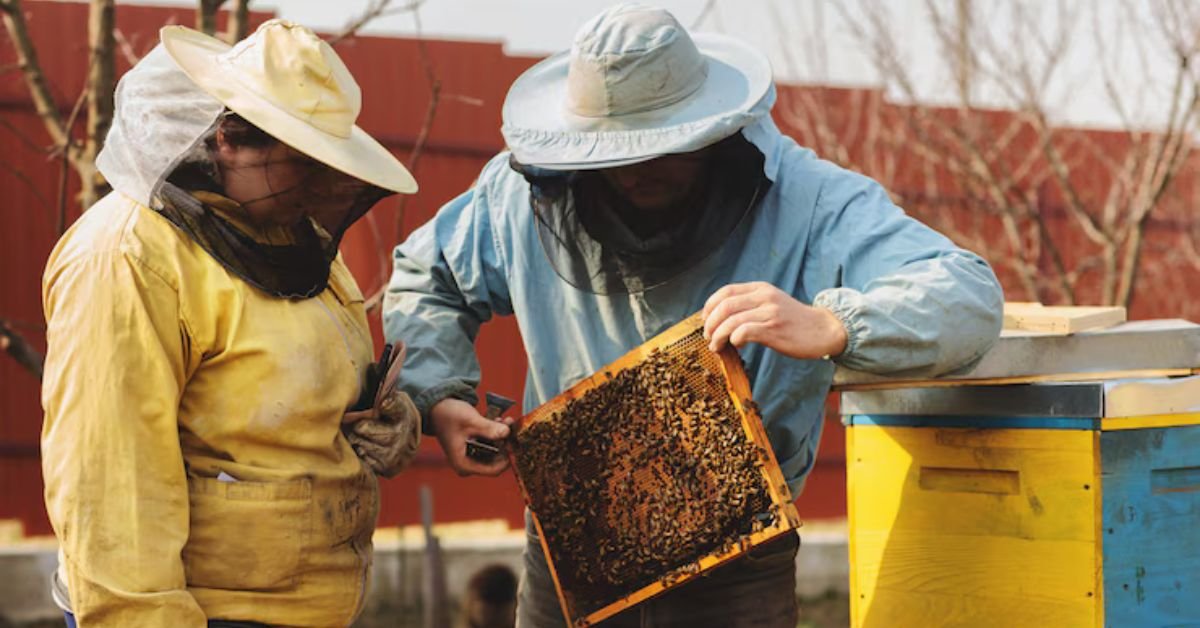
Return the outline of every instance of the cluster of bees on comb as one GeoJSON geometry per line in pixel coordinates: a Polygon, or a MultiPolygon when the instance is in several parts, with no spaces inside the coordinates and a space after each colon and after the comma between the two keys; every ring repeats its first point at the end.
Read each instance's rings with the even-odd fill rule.
{"type": "Polygon", "coordinates": [[[777,516],[761,468],[770,455],[747,436],[720,372],[719,357],[709,352],[700,338],[681,340],[684,351],[656,350],[643,361],[572,400],[548,418],[530,423],[515,436],[514,460],[549,547],[559,581],[579,605],[600,607],[615,595],[627,594],[660,579],[667,585],[697,570],[697,558],[745,543],[748,534],[773,524],[777,516]]]}

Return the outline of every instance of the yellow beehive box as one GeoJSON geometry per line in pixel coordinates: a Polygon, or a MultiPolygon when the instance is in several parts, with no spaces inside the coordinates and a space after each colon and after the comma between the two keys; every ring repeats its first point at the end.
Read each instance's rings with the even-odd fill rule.
{"type": "Polygon", "coordinates": [[[844,393],[842,410],[847,428],[848,491],[852,624],[857,627],[1013,626],[1064,627],[1200,625],[1200,479],[1200,377],[1133,382],[1099,382],[844,393]]]}

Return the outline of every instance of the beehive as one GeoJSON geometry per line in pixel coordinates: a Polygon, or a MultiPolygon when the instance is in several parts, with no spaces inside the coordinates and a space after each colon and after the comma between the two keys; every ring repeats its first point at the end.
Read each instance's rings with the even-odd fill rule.
{"type": "Polygon", "coordinates": [[[843,393],[842,411],[846,414],[851,566],[852,624],[857,627],[896,626],[1200,626],[1200,440],[1200,377],[1135,381],[1042,384],[843,393]]]}
{"type": "Polygon", "coordinates": [[[715,355],[707,348],[698,314],[675,326],[520,419],[508,451],[534,521],[569,624],[587,626],[666,591],[773,538],[799,527],[799,519],[750,395],[750,387],[736,350],[730,347],[715,355]]]}

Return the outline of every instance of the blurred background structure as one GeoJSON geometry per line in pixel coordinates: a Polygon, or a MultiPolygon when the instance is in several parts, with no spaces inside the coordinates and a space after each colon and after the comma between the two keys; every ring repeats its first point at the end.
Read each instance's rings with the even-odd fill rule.
{"type": "MultiPolygon", "coordinates": [[[[909,212],[989,259],[1001,277],[1009,301],[1126,305],[1132,318],[1200,318],[1200,193],[1200,157],[1193,153],[1200,93],[1200,4],[1183,0],[1106,1],[834,0],[670,0],[662,3],[698,29],[729,31],[768,50],[779,77],[778,125],[818,155],[878,179],[909,212]]],[[[233,40],[276,13],[325,29],[364,90],[362,126],[409,164],[422,185],[416,197],[387,200],[349,233],[341,247],[368,300],[377,341],[379,292],[389,272],[391,247],[472,182],[485,160],[501,149],[500,106],[511,80],[549,51],[566,47],[575,28],[608,2],[550,3],[538,0],[363,0],[335,3],[295,0],[260,6],[247,0],[162,0],[166,6],[89,1],[0,0],[0,323],[0,512],[0,520],[18,520],[25,536],[50,533],[43,506],[38,441],[41,422],[38,385],[44,341],[40,296],[40,271],[60,234],[107,188],[93,166],[111,118],[114,81],[156,43],[159,27],[174,23],[193,25],[233,40]],[[518,46],[500,43],[509,28],[518,46]],[[471,27],[486,40],[469,42],[471,27]]],[[[413,468],[383,486],[382,527],[419,523],[418,488],[428,484],[438,496],[438,521],[498,519],[520,528],[522,503],[513,477],[460,479],[445,465],[437,445],[429,438],[413,468]]],[[[829,413],[818,465],[797,505],[803,518],[845,517],[844,443],[836,413],[829,413]]],[[[526,362],[515,321],[502,319],[485,326],[478,343],[486,388],[520,400],[526,362]]],[[[101,355],[83,368],[105,368],[101,355]]]]}

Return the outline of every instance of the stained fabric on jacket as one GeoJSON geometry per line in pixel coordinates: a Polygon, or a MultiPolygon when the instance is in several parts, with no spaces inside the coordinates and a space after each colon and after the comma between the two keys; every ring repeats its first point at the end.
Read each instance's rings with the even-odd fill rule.
{"type": "Polygon", "coordinates": [[[510,158],[510,166],[530,181],[530,197],[542,249],[557,274],[574,287],[597,294],[639,293],[670,281],[713,254],[753,210],[771,183],[763,174],[763,154],[739,133],[705,150],[707,159],[700,184],[659,218],[663,227],[647,232],[636,223],[639,213],[609,185],[598,171],[556,171],[529,166],[510,158]]]}

